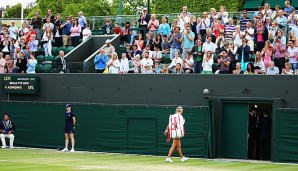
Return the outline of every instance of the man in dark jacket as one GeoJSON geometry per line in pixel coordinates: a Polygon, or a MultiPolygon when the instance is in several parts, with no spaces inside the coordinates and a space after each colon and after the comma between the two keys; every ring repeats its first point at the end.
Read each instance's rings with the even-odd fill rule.
{"type": "Polygon", "coordinates": [[[253,154],[255,146],[256,126],[256,111],[253,107],[251,111],[249,114],[248,132],[248,149],[247,153],[248,155],[248,159],[254,159],[253,154]]]}
{"type": "Polygon", "coordinates": [[[13,135],[15,131],[15,127],[14,123],[10,121],[10,118],[8,114],[5,114],[4,116],[4,120],[1,124],[0,122],[0,136],[2,143],[2,148],[6,148],[7,147],[6,144],[5,138],[9,138],[10,140],[10,148],[14,148],[13,144],[14,140],[14,135],[13,135]]]}
{"type": "Polygon", "coordinates": [[[111,35],[113,30],[113,28],[110,23],[110,21],[108,18],[106,21],[106,24],[101,28],[104,32],[105,35],[111,35]]]}
{"type": "MultiPolygon", "coordinates": [[[[149,12],[148,11],[147,8],[143,8],[143,12],[142,10],[139,20],[138,18],[139,25],[139,29],[140,28],[147,30],[148,30],[147,28],[148,24],[151,19],[151,15],[147,13],[149,12]]],[[[144,37],[145,35],[145,31],[143,30],[139,31],[141,32],[144,37]]]]}
{"type": "Polygon", "coordinates": [[[65,53],[62,51],[60,51],[59,54],[59,58],[56,59],[57,67],[58,72],[61,73],[69,73],[68,64],[66,58],[64,57],[65,53]]]}
{"type": "Polygon", "coordinates": [[[201,73],[202,71],[202,64],[203,56],[202,47],[202,43],[201,39],[198,39],[197,41],[197,45],[193,46],[191,52],[193,56],[194,62],[194,73],[201,73]]]}
{"type": "Polygon", "coordinates": [[[260,121],[259,125],[260,133],[260,159],[265,160],[270,160],[270,150],[271,126],[271,120],[269,116],[266,112],[263,112],[263,116],[260,121]]]}

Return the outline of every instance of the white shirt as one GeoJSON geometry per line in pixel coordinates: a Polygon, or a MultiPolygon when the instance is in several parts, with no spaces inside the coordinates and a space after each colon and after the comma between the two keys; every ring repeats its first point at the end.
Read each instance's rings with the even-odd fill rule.
{"type": "Polygon", "coordinates": [[[161,61],[162,59],[162,55],[161,51],[158,51],[156,54],[156,51],[154,51],[151,53],[151,57],[149,52],[149,57],[151,58],[155,57],[157,61],[161,61]]]}
{"type": "Polygon", "coordinates": [[[201,23],[201,29],[205,29],[210,27],[210,19],[209,18],[203,19],[205,18],[202,18],[201,23]],[[202,21],[205,20],[205,23],[202,21]]]}
{"type": "Polygon", "coordinates": [[[188,16],[184,17],[182,15],[179,21],[179,23],[180,31],[185,30],[184,25],[185,22],[189,23],[190,22],[190,18],[188,16]]]}
{"type": "Polygon", "coordinates": [[[261,59],[259,62],[254,62],[254,67],[258,66],[259,67],[261,71],[265,73],[266,72],[266,68],[264,63],[261,59]]]}
{"type": "Polygon", "coordinates": [[[18,34],[18,29],[15,25],[14,27],[12,26],[10,27],[9,28],[9,37],[16,39],[16,38],[18,34]]]}
{"type": "Polygon", "coordinates": [[[86,41],[90,36],[91,38],[92,33],[90,29],[85,28],[82,33],[82,34],[86,36],[83,36],[83,41],[86,41]]]}
{"type": "Polygon", "coordinates": [[[184,63],[184,68],[187,69],[193,69],[193,67],[188,66],[195,63],[194,62],[194,61],[192,57],[191,58],[187,59],[189,58],[184,59],[187,61],[184,63]]]}
{"type": "Polygon", "coordinates": [[[0,58],[0,73],[4,73],[4,69],[6,65],[6,61],[3,57],[1,60],[0,58]]]}
{"type": "Polygon", "coordinates": [[[202,64],[203,71],[212,71],[212,66],[214,62],[213,58],[209,59],[208,61],[208,63],[205,59],[204,57],[202,64]]]}
{"type": "Polygon", "coordinates": [[[45,32],[45,29],[49,27],[49,29],[50,27],[52,31],[54,28],[54,24],[52,23],[46,23],[43,25],[43,29],[45,32]]]}
{"type": "Polygon", "coordinates": [[[247,27],[248,33],[253,35],[252,37],[247,34],[246,34],[245,38],[249,41],[253,41],[254,40],[254,29],[253,28],[249,28],[249,30],[247,27]]]}
{"type": "Polygon", "coordinates": [[[117,59],[113,62],[111,58],[108,62],[108,65],[112,64],[114,64],[110,66],[109,69],[109,73],[116,74],[118,74],[120,66],[120,63],[118,59],[117,59]]]}
{"type": "MultiPolygon", "coordinates": [[[[296,47],[292,48],[289,46],[287,50],[288,54],[289,52],[289,56],[291,56],[295,54],[293,53],[298,53],[298,49],[296,47]]],[[[289,58],[289,63],[292,63],[290,64],[294,63],[298,63],[297,58],[296,60],[297,56],[296,54],[296,57],[292,58],[289,58]]]]}
{"type": "Polygon", "coordinates": [[[178,57],[179,58],[174,57],[176,58],[173,58],[171,63],[168,68],[172,68],[172,67],[176,66],[177,63],[180,63],[182,66],[183,62],[182,58],[178,57]]]}
{"type": "Polygon", "coordinates": [[[213,42],[207,43],[209,42],[204,42],[206,43],[203,43],[202,51],[205,51],[204,57],[205,57],[207,53],[205,52],[212,51],[210,52],[215,52],[216,46],[213,42]]]}
{"type": "Polygon", "coordinates": [[[151,66],[149,67],[152,68],[153,64],[153,60],[152,59],[148,57],[147,59],[145,58],[144,57],[141,61],[142,67],[143,68],[147,65],[151,66]]]}
{"type": "Polygon", "coordinates": [[[122,72],[128,73],[127,72],[129,69],[129,63],[127,58],[123,58],[125,59],[121,59],[120,63],[120,67],[119,71],[122,72]]]}

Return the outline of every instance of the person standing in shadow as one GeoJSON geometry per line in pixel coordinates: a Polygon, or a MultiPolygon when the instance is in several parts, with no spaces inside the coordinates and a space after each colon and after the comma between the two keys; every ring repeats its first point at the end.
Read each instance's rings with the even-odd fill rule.
{"type": "Polygon", "coordinates": [[[270,160],[270,148],[271,130],[271,119],[268,114],[267,112],[262,112],[263,116],[260,121],[259,125],[260,133],[260,145],[259,143],[260,149],[260,159],[263,160],[270,160]]]}
{"type": "Polygon", "coordinates": [[[248,145],[247,154],[248,154],[247,158],[250,159],[254,159],[254,154],[253,156],[255,147],[256,131],[256,110],[257,109],[253,108],[252,108],[250,113],[249,111],[249,115],[248,132],[248,145]]]}

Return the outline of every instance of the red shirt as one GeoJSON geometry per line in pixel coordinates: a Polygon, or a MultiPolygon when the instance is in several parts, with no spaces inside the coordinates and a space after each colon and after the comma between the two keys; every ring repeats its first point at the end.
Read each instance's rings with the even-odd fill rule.
{"type": "Polygon", "coordinates": [[[122,31],[120,27],[112,29],[114,30],[114,34],[120,34],[121,36],[122,32],[122,31]]]}
{"type": "Polygon", "coordinates": [[[36,35],[36,33],[33,29],[32,31],[29,31],[25,34],[26,38],[26,42],[28,43],[30,41],[31,35],[36,35]],[[29,34],[30,34],[30,35],[29,36],[29,34]],[[27,35],[28,35],[28,36],[27,37],[27,35]]]}

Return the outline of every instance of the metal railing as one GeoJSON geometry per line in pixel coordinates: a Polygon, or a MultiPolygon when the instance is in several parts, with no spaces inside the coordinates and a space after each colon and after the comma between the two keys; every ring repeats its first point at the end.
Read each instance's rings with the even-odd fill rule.
{"type": "Polygon", "coordinates": [[[90,73],[90,68],[87,66],[91,66],[87,64],[89,63],[87,62],[67,62],[67,66],[66,70],[62,70],[61,66],[58,66],[57,62],[42,62],[44,63],[37,64],[36,67],[36,73],[90,73]]]}

